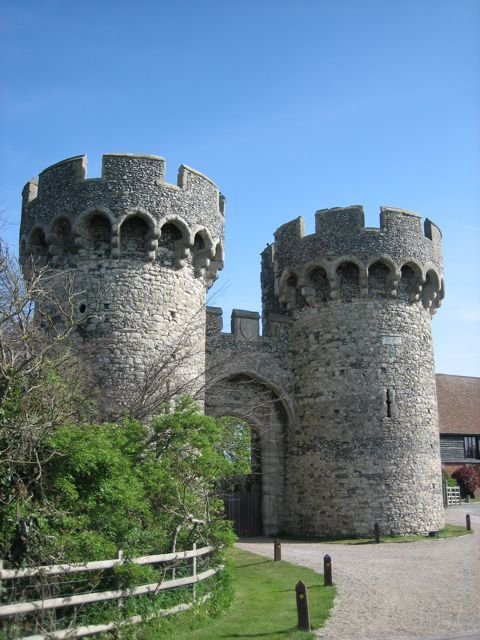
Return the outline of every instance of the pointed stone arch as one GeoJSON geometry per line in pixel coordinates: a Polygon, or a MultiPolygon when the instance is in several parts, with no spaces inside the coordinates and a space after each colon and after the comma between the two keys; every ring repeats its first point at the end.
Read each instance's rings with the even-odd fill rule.
{"type": "Polygon", "coordinates": [[[348,302],[360,297],[363,281],[362,283],[363,267],[357,261],[349,257],[345,257],[337,261],[335,270],[337,286],[338,297],[345,302],[348,302]]]}
{"type": "Polygon", "coordinates": [[[212,239],[207,229],[202,227],[195,230],[193,244],[191,249],[192,261],[196,276],[203,275],[210,265],[211,260],[215,257],[215,252],[212,239]]]}
{"type": "Polygon", "coordinates": [[[368,297],[383,299],[390,296],[395,295],[395,288],[399,278],[398,269],[394,262],[386,256],[380,256],[370,261],[368,268],[368,297]]]}
{"type": "Polygon", "coordinates": [[[422,302],[424,307],[434,313],[439,304],[439,296],[441,288],[440,283],[440,278],[435,270],[429,269],[426,274],[422,292],[422,302]]]}
{"type": "Polygon", "coordinates": [[[401,301],[411,302],[410,303],[418,301],[421,294],[423,279],[422,267],[415,260],[408,260],[402,264],[400,271],[400,278],[397,287],[397,299],[401,301]]]}
{"type": "Polygon", "coordinates": [[[119,237],[120,257],[131,259],[146,259],[147,253],[150,250],[149,241],[153,237],[154,227],[153,221],[147,216],[137,212],[126,216],[119,225],[119,237]]]}
{"type": "Polygon", "coordinates": [[[284,478],[285,439],[291,419],[292,411],[281,390],[256,372],[247,370],[240,370],[218,378],[209,385],[206,402],[206,414],[218,417],[230,415],[245,421],[257,433],[261,451],[261,485],[262,492],[261,508],[264,534],[275,534],[282,527],[282,513],[284,478]]]}
{"type": "Polygon", "coordinates": [[[327,266],[320,262],[314,262],[305,268],[304,285],[302,291],[308,304],[323,303],[331,299],[331,284],[327,266]]]}
{"type": "Polygon", "coordinates": [[[78,248],[75,242],[72,222],[69,216],[65,214],[61,214],[52,219],[48,228],[47,240],[49,247],[49,251],[53,257],[53,263],[57,265],[72,261],[78,252],[78,248]]]}
{"type": "Polygon", "coordinates": [[[180,268],[185,265],[185,260],[189,252],[189,248],[193,243],[190,230],[187,224],[178,216],[170,216],[161,222],[159,229],[160,233],[158,242],[157,259],[163,266],[180,268]]]}
{"type": "Polygon", "coordinates": [[[279,301],[290,311],[291,311],[302,306],[301,302],[303,298],[300,289],[300,279],[297,273],[291,269],[286,269],[282,274],[278,283],[279,297],[279,301]]]}
{"type": "Polygon", "coordinates": [[[31,263],[31,268],[40,269],[48,264],[50,256],[46,236],[47,236],[45,228],[40,225],[36,225],[31,229],[26,242],[26,257],[31,263]]]}
{"type": "Polygon", "coordinates": [[[95,259],[107,259],[111,257],[111,252],[114,236],[119,232],[113,214],[107,207],[97,206],[81,213],[78,220],[78,224],[74,228],[74,233],[77,237],[76,243],[82,248],[88,251],[91,257],[95,259]]]}

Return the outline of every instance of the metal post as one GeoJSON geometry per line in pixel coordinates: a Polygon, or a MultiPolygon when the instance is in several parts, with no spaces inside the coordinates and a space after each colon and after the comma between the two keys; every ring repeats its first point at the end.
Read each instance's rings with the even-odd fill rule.
{"type": "Polygon", "coordinates": [[[274,561],[281,561],[281,543],[279,539],[275,537],[274,544],[274,561]]]}
{"type": "Polygon", "coordinates": [[[375,543],[380,543],[380,532],[378,523],[375,523],[374,526],[374,533],[375,543]]]}
{"type": "Polygon", "coordinates": [[[471,529],[471,523],[470,514],[466,514],[466,528],[469,532],[471,529]]]}
{"type": "Polygon", "coordinates": [[[332,581],[332,565],[331,558],[328,554],[324,556],[324,586],[332,586],[333,582],[332,581]]]}
{"type": "Polygon", "coordinates": [[[300,580],[295,587],[296,596],[296,600],[298,620],[298,629],[303,630],[310,632],[311,628],[309,615],[308,604],[307,588],[305,584],[300,580]]]}

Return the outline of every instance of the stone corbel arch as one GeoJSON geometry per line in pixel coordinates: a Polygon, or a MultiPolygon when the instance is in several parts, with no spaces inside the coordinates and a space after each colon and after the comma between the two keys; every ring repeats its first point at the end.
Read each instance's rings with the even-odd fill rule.
{"type": "Polygon", "coordinates": [[[432,315],[436,312],[441,303],[442,285],[442,279],[437,270],[436,267],[427,263],[425,266],[425,279],[422,291],[422,303],[425,308],[430,310],[432,315]]]}
{"type": "Polygon", "coordinates": [[[30,231],[26,239],[25,246],[25,262],[31,262],[27,269],[27,273],[31,275],[35,269],[41,269],[47,265],[49,258],[49,253],[47,241],[47,227],[41,224],[35,224],[30,231]]]}
{"type": "Polygon", "coordinates": [[[291,311],[295,309],[297,304],[297,295],[301,295],[301,291],[299,290],[300,282],[299,274],[294,269],[286,268],[281,275],[278,284],[278,294],[280,303],[286,306],[287,310],[291,311]]]}
{"type": "Polygon", "coordinates": [[[49,222],[48,229],[46,236],[49,252],[52,257],[52,265],[57,266],[63,264],[66,252],[76,253],[77,247],[75,242],[73,230],[74,222],[70,215],[62,213],[55,215],[53,219],[49,222]],[[64,228],[63,233],[59,232],[59,227],[62,223],[66,223],[69,228],[66,236],[64,228]]]}
{"type": "Polygon", "coordinates": [[[206,270],[210,267],[211,260],[215,258],[215,247],[211,236],[207,228],[203,226],[198,226],[192,230],[193,244],[190,248],[195,275],[204,277],[206,274],[206,270]]]}
{"type": "Polygon", "coordinates": [[[108,207],[101,205],[97,205],[81,212],[78,217],[77,223],[73,225],[72,230],[75,244],[80,248],[85,249],[89,249],[90,239],[88,228],[88,222],[96,215],[105,218],[108,222],[110,226],[110,244],[112,257],[118,257],[118,227],[114,215],[108,207]]]}
{"type": "Polygon", "coordinates": [[[371,259],[368,263],[367,268],[367,285],[370,291],[370,269],[374,264],[381,263],[390,270],[386,280],[387,289],[384,293],[389,297],[395,298],[397,295],[397,288],[401,275],[400,267],[388,256],[381,254],[371,259]]]}
{"type": "Polygon", "coordinates": [[[324,291],[326,300],[332,299],[332,292],[334,289],[334,284],[332,287],[332,277],[329,263],[325,260],[318,259],[312,261],[305,265],[302,271],[302,276],[301,280],[303,284],[302,289],[302,293],[308,305],[311,306],[315,304],[318,293],[314,284],[311,279],[311,274],[317,269],[322,269],[325,273],[328,285],[328,291],[324,291]]]}
{"type": "Polygon", "coordinates": [[[412,303],[417,302],[420,300],[425,279],[425,273],[423,265],[417,260],[411,257],[408,257],[403,260],[400,266],[400,278],[397,287],[397,297],[403,296],[407,296],[408,302],[412,303]],[[406,275],[406,269],[412,272],[413,276],[410,276],[410,282],[408,283],[404,282],[406,275]]]}
{"type": "Polygon", "coordinates": [[[171,224],[177,228],[181,234],[181,238],[174,241],[174,260],[176,268],[182,268],[186,263],[186,259],[190,252],[190,247],[193,246],[194,239],[190,228],[186,221],[180,216],[175,214],[167,216],[160,221],[158,226],[159,232],[159,240],[161,243],[162,230],[165,225],[171,224]]]}
{"type": "Polygon", "coordinates": [[[119,219],[118,228],[118,232],[115,239],[115,247],[119,249],[121,242],[122,227],[125,222],[134,218],[138,218],[144,221],[147,225],[149,230],[145,238],[145,249],[148,259],[152,261],[155,259],[156,251],[158,247],[158,240],[160,233],[151,214],[144,208],[139,207],[137,208],[127,210],[126,214],[119,219]]]}
{"type": "Polygon", "coordinates": [[[344,264],[353,264],[358,268],[359,278],[358,284],[359,288],[359,296],[362,298],[366,298],[368,294],[368,271],[366,267],[356,256],[348,255],[344,255],[331,262],[331,268],[334,275],[335,286],[332,290],[332,298],[336,299],[340,299],[340,283],[338,269],[344,264]]]}

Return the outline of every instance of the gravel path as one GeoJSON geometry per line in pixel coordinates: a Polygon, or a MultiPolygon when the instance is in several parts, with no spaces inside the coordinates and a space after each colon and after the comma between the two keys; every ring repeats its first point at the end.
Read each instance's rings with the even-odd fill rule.
{"type": "MultiPolygon", "coordinates": [[[[299,543],[282,541],[282,559],[323,573],[323,556],[328,553],[332,557],[333,578],[338,590],[333,612],[325,627],[319,631],[317,637],[326,640],[407,640],[455,638],[480,638],[480,502],[447,509],[447,521],[465,525],[465,514],[470,512],[473,535],[455,538],[400,544],[334,545],[326,543],[299,543]]],[[[239,548],[272,557],[273,543],[263,539],[238,542],[239,548]]]]}

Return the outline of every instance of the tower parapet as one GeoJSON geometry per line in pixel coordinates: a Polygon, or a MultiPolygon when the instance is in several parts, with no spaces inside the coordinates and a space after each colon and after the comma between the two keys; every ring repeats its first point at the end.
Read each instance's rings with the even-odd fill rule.
{"type": "Polygon", "coordinates": [[[153,383],[156,367],[165,372],[165,362],[170,360],[169,385],[176,377],[183,392],[195,393],[202,389],[205,364],[205,291],[211,286],[223,264],[224,198],[211,180],[197,171],[181,165],[176,186],[165,182],[165,159],[152,155],[111,154],[103,156],[101,178],[86,178],[86,156],[74,157],[50,166],[24,187],[20,241],[20,257],[27,275],[30,268],[47,265],[59,272],[74,274],[78,300],[77,319],[79,324],[76,336],[95,345],[95,369],[101,378],[106,404],[112,406],[127,401],[153,383]]]}
{"type": "Polygon", "coordinates": [[[275,234],[275,245],[267,251],[274,252],[269,273],[268,266],[264,267],[264,288],[273,288],[280,303],[290,309],[299,306],[355,297],[397,298],[412,301],[420,300],[434,314],[444,296],[443,267],[440,230],[428,219],[422,228],[422,219],[413,213],[400,209],[381,207],[380,228],[368,228],[364,226],[364,212],[361,206],[317,210],[315,234],[305,236],[303,218],[299,218],[280,227],[275,234]]]}
{"type": "Polygon", "coordinates": [[[86,179],[87,156],[78,156],[55,164],[41,172],[38,179],[31,181],[24,187],[21,230],[21,259],[31,256],[36,260],[51,262],[53,266],[75,265],[86,258],[93,257],[101,260],[120,259],[153,261],[178,269],[191,261],[197,276],[204,277],[208,286],[212,284],[223,264],[224,199],[211,179],[184,165],[180,166],[177,186],[165,182],[165,160],[158,156],[126,154],[103,155],[101,178],[86,179]]]}

